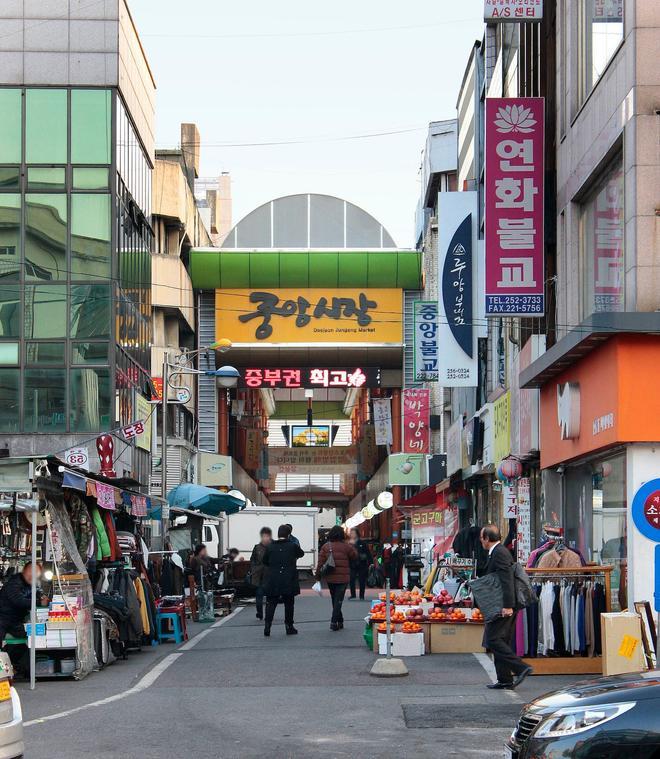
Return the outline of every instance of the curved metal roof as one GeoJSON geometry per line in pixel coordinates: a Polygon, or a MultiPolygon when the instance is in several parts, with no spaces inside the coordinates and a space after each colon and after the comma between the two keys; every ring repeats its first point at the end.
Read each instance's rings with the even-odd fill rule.
{"type": "Polygon", "coordinates": [[[358,206],[340,198],[328,195],[307,193],[285,196],[269,201],[250,212],[234,226],[222,245],[224,249],[339,249],[371,249],[396,248],[395,242],[385,228],[375,218],[358,206]]]}

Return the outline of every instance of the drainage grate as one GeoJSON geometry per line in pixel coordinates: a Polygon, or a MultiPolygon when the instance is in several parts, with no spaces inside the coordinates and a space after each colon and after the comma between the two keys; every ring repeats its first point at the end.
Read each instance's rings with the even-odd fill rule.
{"type": "Polygon", "coordinates": [[[521,706],[516,704],[507,704],[451,705],[431,705],[427,703],[407,703],[402,705],[405,723],[407,728],[488,728],[513,729],[520,714],[521,706]]]}

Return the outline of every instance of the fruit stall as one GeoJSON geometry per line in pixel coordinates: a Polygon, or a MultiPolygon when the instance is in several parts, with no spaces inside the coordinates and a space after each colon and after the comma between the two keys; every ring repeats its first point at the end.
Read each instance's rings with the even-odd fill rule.
{"type": "Polygon", "coordinates": [[[473,607],[471,596],[465,592],[453,596],[448,589],[441,589],[437,595],[425,594],[418,588],[411,591],[390,592],[389,601],[386,593],[381,593],[378,601],[374,601],[369,615],[366,619],[365,638],[377,653],[385,654],[387,643],[386,619],[388,601],[390,606],[390,617],[392,640],[392,652],[394,656],[407,656],[442,653],[476,653],[484,651],[482,644],[484,629],[484,619],[480,611],[473,607]]]}

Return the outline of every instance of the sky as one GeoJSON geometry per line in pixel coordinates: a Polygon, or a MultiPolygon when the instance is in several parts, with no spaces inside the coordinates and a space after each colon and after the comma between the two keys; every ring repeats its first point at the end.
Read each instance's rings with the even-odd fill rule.
{"type": "Polygon", "coordinates": [[[128,0],[157,84],[157,148],[178,147],[181,122],[196,122],[201,132],[201,177],[213,177],[226,170],[232,174],[233,223],[259,205],[275,197],[302,192],[324,193],[342,197],[364,208],[386,227],[400,248],[414,245],[414,214],[420,191],[419,166],[429,121],[455,118],[458,91],[473,42],[483,36],[483,0],[336,0],[332,3],[306,0],[128,0]],[[297,144],[253,145],[257,143],[289,141],[297,144]],[[400,132],[376,137],[363,137],[384,132],[400,132]]]}

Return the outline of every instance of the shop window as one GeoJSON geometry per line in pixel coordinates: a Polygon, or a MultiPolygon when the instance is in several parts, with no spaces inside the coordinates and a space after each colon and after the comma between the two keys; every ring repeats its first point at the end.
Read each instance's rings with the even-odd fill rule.
{"type": "Polygon", "coordinates": [[[111,160],[111,94],[109,90],[90,90],[74,89],[71,93],[71,163],[88,163],[109,164],[111,160]]]}
{"type": "Polygon", "coordinates": [[[67,91],[55,89],[26,89],[26,163],[56,163],[63,164],[67,162],[67,91]]]}
{"type": "Polygon", "coordinates": [[[26,338],[66,338],[66,308],[67,302],[66,285],[32,285],[25,287],[25,306],[24,333],[26,338]]]}
{"type": "Polygon", "coordinates": [[[72,338],[109,338],[111,329],[111,291],[109,285],[72,285],[71,291],[70,334],[72,338]]]}
{"type": "Polygon", "coordinates": [[[20,190],[20,166],[4,166],[0,168],[0,190],[5,191],[20,190]]]}
{"type": "Polygon", "coordinates": [[[58,190],[63,191],[66,187],[66,183],[65,168],[29,167],[27,171],[28,183],[28,190],[48,190],[53,191],[58,190]]]}
{"type": "Polygon", "coordinates": [[[112,427],[110,416],[111,403],[110,370],[106,368],[86,369],[71,369],[70,374],[70,395],[71,431],[76,432],[98,431],[112,427]]]}
{"type": "Polygon", "coordinates": [[[0,432],[6,433],[19,431],[19,391],[20,369],[14,369],[0,368],[0,407],[3,411],[0,414],[0,432]]]}
{"type": "Polygon", "coordinates": [[[24,373],[24,427],[26,432],[52,433],[65,431],[66,425],[66,370],[49,368],[47,369],[27,369],[24,373]]]}
{"type": "Polygon", "coordinates": [[[111,271],[110,242],[111,238],[110,199],[110,194],[73,194],[72,199],[72,234],[71,238],[72,256],[72,279],[106,279],[110,277],[111,271]]]}
{"type": "MultiPolygon", "coordinates": [[[[19,364],[19,343],[15,342],[0,342],[0,365],[6,366],[9,365],[15,365],[19,364]]],[[[1,405],[0,409],[2,409],[1,405]]]]}
{"type": "Polygon", "coordinates": [[[577,4],[578,20],[578,51],[579,71],[578,90],[579,106],[584,102],[598,81],[623,40],[624,0],[583,0],[577,4]]]}
{"type": "Polygon", "coordinates": [[[71,363],[79,365],[81,364],[88,365],[108,364],[109,360],[108,349],[109,351],[109,342],[78,342],[72,344],[71,355],[71,363]]]}
{"type": "Polygon", "coordinates": [[[21,198],[19,194],[12,194],[0,193],[0,279],[2,283],[15,282],[19,281],[20,265],[20,237],[21,215],[21,198]]]}
{"type": "Polygon", "coordinates": [[[28,342],[26,346],[26,361],[28,365],[44,366],[45,365],[56,365],[63,366],[65,363],[65,342],[28,342]]]}
{"type": "Polygon", "coordinates": [[[624,181],[622,161],[620,157],[581,206],[580,217],[580,234],[583,304],[583,318],[595,312],[619,312],[624,310],[625,302],[624,229],[624,181]]]}
{"type": "Polygon", "coordinates": [[[85,168],[75,167],[73,170],[73,188],[76,190],[108,190],[109,184],[109,170],[105,168],[85,168]]]}
{"type": "Polygon", "coordinates": [[[67,241],[67,195],[63,194],[26,194],[25,269],[26,280],[65,280],[67,276],[67,259],[66,255],[67,241]]]}
{"type": "Polygon", "coordinates": [[[21,144],[22,140],[22,94],[20,89],[8,89],[0,88],[0,112],[3,116],[0,120],[0,163],[20,163],[22,158],[21,144]]]}
{"type": "Polygon", "coordinates": [[[20,319],[21,311],[20,288],[18,285],[7,285],[3,284],[0,288],[0,337],[9,338],[16,338],[20,337],[20,319]]]}

